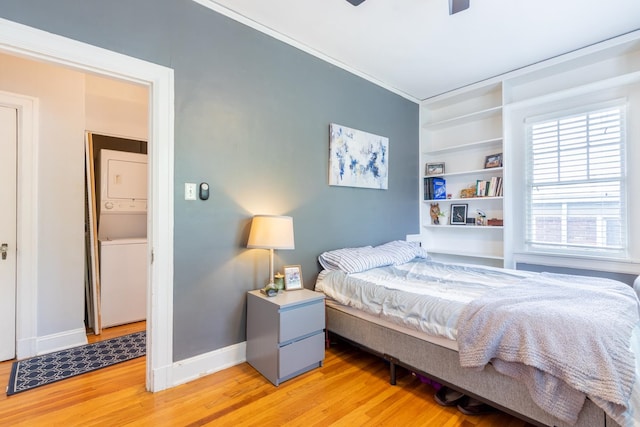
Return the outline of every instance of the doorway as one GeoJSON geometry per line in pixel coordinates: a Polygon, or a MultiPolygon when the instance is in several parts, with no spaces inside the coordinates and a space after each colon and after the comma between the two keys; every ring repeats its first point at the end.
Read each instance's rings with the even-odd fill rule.
{"type": "MultiPolygon", "coordinates": [[[[32,59],[147,86],[150,94],[149,141],[149,218],[148,237],[150,254],[147,321],[146,389],[152,391],[158,391],[169,387],[170,370],[172,365],[173,275],[173,70],[167,68],[2,19],[0,19],[0,52],[32,59]]],[[[17,202],[21,221],[17,230],[18,246],[23,249],[17,255],[17,319],[16,340],[18,357],[22,358],[37,354],[38,347],[38,272],[39,240],[37,216],[38,186],[29,176],[37,170],[38,122],[35,108],[32,136],[20,134],[18,138],[18,185],[23,188],[17,202]]]]}
{"type": "MultiPolygon", "coordinates": [[[[85,293],[85,321],[87,328],[97,335],[105,328],[146,320],[147,261],[147,215],[148,183],[147,162],[148,152],[145,127],[137,131],[146,137],[138,139],[110,135],[88,131],[86,135],[86,163],[85,208],[87,225],[85,233],[87,267],[85,293]]],[[[120,120],[110,120],[102,105],[92,109],[89,102],[85,107],[88,115],[97,109],[98,113],[94,125],[116,131],[126,130],[119,124],[128,120],[129,114],[123,114],[120,120]]],[[[138,116],[147,114],[147,92],[138,90],[137,102],[133,104],[139,112],[138,116]]],[[[132,92],[139,88],[119,84],[117,88],[108,87],[110,93],[123,93],[127,99],[134,99],[132,92]]],[[[130,103],[122,102],[114,103],[110,95],[109,102],[115,115],[130,103]]],[[[91,103],[103,105],[102,98],[95,96],[91,103]]],[[[135,126],[138,120],[134,117],[129,127],[135,126]]]]}

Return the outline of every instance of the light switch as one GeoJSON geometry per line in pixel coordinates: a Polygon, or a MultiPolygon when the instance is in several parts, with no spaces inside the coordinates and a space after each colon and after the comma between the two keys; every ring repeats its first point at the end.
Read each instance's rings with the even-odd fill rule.
{"type": "Polygon", "coordinates": [[[185,183],[185,200],[193,200],[193,201],[197,200],[197,194],[196,190],[197,186],[196,183],[185,183]]]}

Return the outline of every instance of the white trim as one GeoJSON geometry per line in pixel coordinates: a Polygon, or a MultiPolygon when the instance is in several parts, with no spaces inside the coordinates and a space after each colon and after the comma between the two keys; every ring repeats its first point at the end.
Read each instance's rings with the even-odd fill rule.
{"type": "Polygon", "coordinates": [[[71,330],[40,337],[37,337],[35,341],[36,350],[36,355],[40,355],[83,345],[88,343],[85,328],[81,328],[79,329],[71,330]]]}
{"type": "Polygon", "coordinates": [[[225,369],[237,365],[246,361],[246,341],[236,344],[174,363],[171,372],[171,381],[170,386],[176,386],[225,369]]]}
{"type": "Polygon", "coordinates": [[[37,177],[38,173],[37,160],[38,135],[39,123],[38,119],[39,103],[36,98],[0,91],[0,104],[17,109],[18,123],[17,172],[18,176],[17,185],[17,249],[16,294],[16,313],[21,313],[16,318],[15,332],[16,342],[16,359],[22,359],[36,355],[37,351],[37,293],[38,273],[37,269],[31,267],[38,263],[37,232],[37,177]]]}
{"type": "Polygon", "coordinates": [[[370,82],[415,103],[419,103],[420,100],[396,88],[391,86],[374,77],[356,69],[344,63],[290,37],[251,19],[215,2],[212,0],[192,0],[195,2],[209,9],[219,13],[236,21],[252,28],[322,60],[370,82]]]}
{"type": "MultiPolygon", "coordinates": [[[[158,391],[167,388],[166,369],[172,365],[173,351],[173,213],[174,137],[173,133],[174,119],[174,89],[173,70],[168,68],[46,32],[0,18],[0,52],[7,53],[69,67],[75,69],[149,86],[150,106],[149,153],[150,157],[149,178],[150,185],[149,210],[150,223],[148,231],[149,254],[154,253],[154,261],[149,268],[147,340],[147,373],[146,388],[151,391],[158,391]]],[[[37,200],[37,188],[32,188],[31,200],[37,200]]],[[[31,222],[35,221],[36,209],[32,209],[31,222]]]]}
{"type": "Polygon", "coordinates": [[[574,256],[551,253],[546,254],[542,253],[514,253],[513,260],[515,264],[520,263],[547,266],[571,268],[629,274],[640,275],[640,260],[632,260],[624,261],[620,260],[594,257],[574,256]]]}

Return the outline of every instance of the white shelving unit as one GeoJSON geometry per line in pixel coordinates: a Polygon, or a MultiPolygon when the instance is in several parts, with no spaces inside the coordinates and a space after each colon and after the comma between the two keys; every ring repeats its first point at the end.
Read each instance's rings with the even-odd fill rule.
{"type": "MultiPolygon", "coordinates": [[[[628,145],[626,155],[631,165],[640,158],[640,147],[634,143],[640,134],[637,107],[640,101],[640,32],[636,31],[522,68],[421,102],[420,109],[420,170],[417,174],[420,182],[420,242],[437,259],[515,268],[517,254],[518,262],[557,263],[557,254],[533,253],[526,248],[524,228],[525,185],[523,172],[526,162],[524,149],[526,142],[522,126],[526,118],[590,104],[596,104],[615,99],[625,99],[629,104],[627,126],[628,145]],[[475,217],[477,208],[484,211],[488,218],[502,218],[504,226],[448,225],[448,219],[441,218],[441,225],[432,225],[429,213],[432,201],[424,200],[424,182],[427,163],[445,163],[445,170],[440,176],[446,180],[446,191],[451,198],[436,201],[448,215],[451,204],[468,204],[468,217],[475,217]],[[504,197],[460,198],[460,190],[474,185],[478,179],[485,179],[500,175],[503,179],[504,197]],[[484,169],[485,156],[503,152],[503,168],[484,169]]],[[[628,195],[635,194],[640,180],[640,169],[628,167],[627,171],[628,195]]],[[[632,220],[629,227],[629,242],[640,242],[640,227],[632,220]]],[[[628,197],[629,212],[640,212],[640,198],[628,197]]],[[[640,258],[640,245],[633,243],[629,247],[629,259],[636,260],[640,258]]],[[[565,256],[563,264],[583,269],[584,265],[565,256]]],[[[606,271],[611,271],[611,261],[601,259],[596,263],[606,271]]],[[[622,271],[624,263],[620,263],[615,268],[622,271]]],[[[594,262],[587,265],[594,269],[594,262]]]]}
{"type": "Polygon", "coordinates": [[[421,125],[420,145],[421,149],[421,207],[420,211],[422,244],[434,258],[443,260],[503,266],[503,226],[451,225],[449,219],[451,204],[467,204],[467,218],[477,218],[477,209],[485,213],[487,219],[503,219],[503,197],[461,197],[461,189],[475,188],[478,180],[490,181],[493,176],[503,178],[505,167],[484,168],[487,156],[503,153],[502,106],[502,85],[497,83],[474,86],[422,102],[420,115],[421,125]],[[434,176],[446,179],[447,200],[425,200],[424,187],[425,179],[434,176]],[[447,215],[440,218],[440,225],[431,224],[430,203],[438,203],[441,211],[447,215]],[[445,163],[444,173],[437,175],[426,175],[426,165],[432,163],[445,163]]]}

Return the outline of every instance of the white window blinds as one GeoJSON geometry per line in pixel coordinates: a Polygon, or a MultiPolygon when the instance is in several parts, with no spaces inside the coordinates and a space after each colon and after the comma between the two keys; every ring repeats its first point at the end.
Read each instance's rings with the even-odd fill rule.
{"type": "Polygon", "coordinates": [[[528,146],[526,200],[526,244],[530,250],[548,250],[572,254],[588,252],[593,255],[619,256],[626,254],[627,242],[625,206],[625,110],[623,102],[613,106],[594,109],[585,113],[568,115],[542,120],[532,120],[526,125],[528,146]]]}

